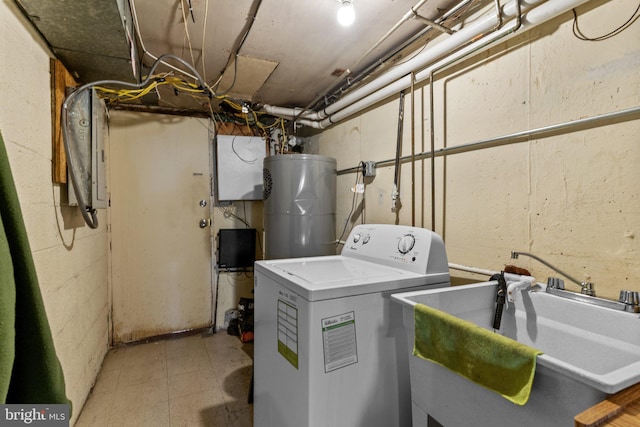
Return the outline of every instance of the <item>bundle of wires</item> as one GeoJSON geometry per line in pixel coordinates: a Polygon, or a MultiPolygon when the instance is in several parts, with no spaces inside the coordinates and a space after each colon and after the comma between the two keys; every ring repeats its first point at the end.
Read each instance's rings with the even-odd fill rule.
{"type": "MultiPolygon", "coordinates": [[[[284,136],[285,127],[285,119],[272,117],[270,123],[260,120],[265,118],[263,114],[255,111],[249,105],[236,102],[227,95],[217,95],[213,92],[193,66],[181,58],[171,54],[166,54],[159,57],[154,63],[145,79],[140,84],[114,80],[101,80],[83,85],[69,95],[65,100],[62,107],[62,132],[70,179],[73,185],[80,210],[85,221],[90,228],[98,228],[98,221],[96,212],[83,197],[78,190],[79,186],[79,181],[70,147],[69,126],[69,111],[78,95],[84,91],[93,88],[104,98],[111,102],[120,101],[132,101],[143,97],[160,86],[165,85],[171,85],[175,91],[186,93],[192,96],[205,98],[209,100],[213,98],[221,99],[223,103],[229,105],[237,118],[243,118],[248,127],[256,126],[266,135],[269,128],[280,126],[284,136]],[[178,61],[194,75],[198,84],[191,83],[169,74],[159,75],[154,74],[156,68],[168,58],[178,61]],[[119,89],[110,88],[113,86],[119,89]]],[[[215,120],[214,112],[210,109],[212,119],[215,120]]]]}
{"type": "Polygon", "coordinates": [[[171,86],[176,94],[183,93],[202,101],[208,101],[212,98],[219,99],[224,105],[229,107],[235,117],[241,119],[248,126],[256,126],[263,130],[275,127],[280,127],[285,128],[285,120],[281,118],[271,116],[263,112],[256,111],[248,104],[234,99],[227,95],[214,95],[206,88],[169,74],[154,75],[148,78],[149,82],[146,86],[132,89],[126,88],[119,88],[117,89],[98,85],[94,87],[100,97],[104,99],[109,103],[123,102],[124,103],[134,101],[142,98],[155,90],[161,86],[171,86]]]}
{"type": "Polygon", "coordinates": [[[114,89],[102,86],[94,86],[100,96],[110,102],[124,102],[136,100],[141,98],[160,87],[158,86],[168,85],[172,86],[175,91],[180,92],[185,92],[192,96],[200,95],[201,98],[208,99],[207,93],[208,91],[204,88],[195,84],[186,81],[177,77],[165,74],[153,76],[149,79],[149,84],[144,87],[132,89],[114,89]]]}

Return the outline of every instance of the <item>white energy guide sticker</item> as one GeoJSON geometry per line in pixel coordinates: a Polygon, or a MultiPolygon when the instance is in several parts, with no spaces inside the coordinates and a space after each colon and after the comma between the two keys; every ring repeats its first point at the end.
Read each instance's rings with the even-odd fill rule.
{"type": "Polygon", "coordinates": [[[328,318],[322,319],[322,329],[325,372],[327,373],[358,362],[355,323],[355,312],[350,312],[328,318]]]}

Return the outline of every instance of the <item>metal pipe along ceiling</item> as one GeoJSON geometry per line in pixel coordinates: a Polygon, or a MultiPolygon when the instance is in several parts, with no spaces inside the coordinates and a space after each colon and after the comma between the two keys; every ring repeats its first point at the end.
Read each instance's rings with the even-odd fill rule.
{"type": "MultiPolygon", "coordinates": [[[[349,93],[343,98],[319,112],[307,111],[301,112],[301,108],[290,108],[264,105],[264,110],[270,114],[287,118],[301,117],[297,123],[320,129],[324,129],[343,120],[348,117],[361,111],[378,102],[411,86],[411,72],[416,73],[414,84],[428,79],[432,70],[441,68],[442,64],[453,62],[452,57],[463,57],[480,52],[490,47],[492,43],[487,43],[487,37],[491,37],[502,42],[507,40],[515,34],[511,30],[507,30],[510,34],[505,34],[500,31],[481,37],[491,31],[499,21],[494,13],[489,13],[459,30],[448,38],[419,54],[410,60],[393,68],[369,83],[349,93]]],[[[527,13],[522,18],[522,30],[528,30],[544,23],[588,1],[588,0],[521,0],[520,10],[527,13]]],[[[505,22],[515,19],[518,9],[517,0],[502,7],[501,19],[505,22]]]]}

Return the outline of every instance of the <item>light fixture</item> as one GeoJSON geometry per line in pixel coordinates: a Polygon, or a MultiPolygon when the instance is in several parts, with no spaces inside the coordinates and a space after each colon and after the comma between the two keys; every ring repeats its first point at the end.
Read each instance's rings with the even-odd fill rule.
{"type": "Polygon", "coordinates": [[[355,17],[355,13],[352,0],[337,0],[341,2],[341,6],[337,14],[337,19],[339,23],[343,26],[348,26],[354,23],[355,17]]]}

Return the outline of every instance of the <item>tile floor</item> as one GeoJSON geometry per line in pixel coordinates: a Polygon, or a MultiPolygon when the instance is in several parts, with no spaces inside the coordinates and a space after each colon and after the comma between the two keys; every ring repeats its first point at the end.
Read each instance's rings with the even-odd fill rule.
{"type": "Polygon", "coordinates": [[[242,344],[237,336],[228,335],[224,330],[212,335],[193,335],[112,349],[107,355],[95,386],[78,419],[76,427],[126,426],[181,427],[201,426],[222,427],[252,427],[253,409],[247,401],[252,372],[253,343],[242,344]]]}

